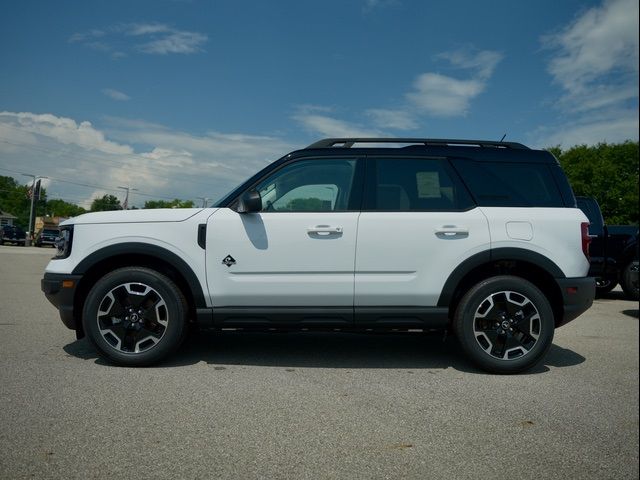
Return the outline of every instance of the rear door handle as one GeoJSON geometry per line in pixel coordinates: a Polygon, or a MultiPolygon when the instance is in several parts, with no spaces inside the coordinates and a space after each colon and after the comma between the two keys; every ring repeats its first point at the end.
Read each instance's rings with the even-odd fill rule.
{"type": "Polygon", "coordinates": [[[337,227],[326,225],[315,225],[317,226],[307,228],[307,233],[311,234],[326,235],[335,234],[339,234],[343,233],[343,227],[337,227]]]}
{"type": "Polygon", "coordinates": [[[445,226],[437,227],[435,230],[436,235],[452,236],[461,235],[468,235],[470,230],[466,227],[461,227],[453,225],[443,225],[445,226]]]}

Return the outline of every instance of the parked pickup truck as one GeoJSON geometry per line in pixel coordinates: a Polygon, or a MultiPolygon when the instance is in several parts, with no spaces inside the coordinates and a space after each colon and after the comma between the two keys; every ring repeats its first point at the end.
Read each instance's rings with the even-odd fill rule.
{"type": "Polygon", "coordinates": [[[592,238],[590,246],[590,256],[591,264],[589,275],[596,277],[596,293],[601,295],[610,291],[620,284],[627,298],[637,301],[639,297],[638,278],[638,226],[629,225],[621,226],[610,226],[605,224],[602,215],[599,205],[595,198],[587,197],[576,197],[578,207],[586,214],[590,221],[589,233],[592,238]]]}

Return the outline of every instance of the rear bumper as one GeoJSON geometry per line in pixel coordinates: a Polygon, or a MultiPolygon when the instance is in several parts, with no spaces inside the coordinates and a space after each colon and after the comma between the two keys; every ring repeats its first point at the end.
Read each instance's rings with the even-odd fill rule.
{"type": "Polygon", "coordinates": [[[581,277],[577,278],[573,278],[555,279],[562,293],[563,303],[563,317],[556,325],[556,327],[562,326],[578,317],[592,306],[596,291],[595,278],[591,277],[581,277]]]}
{"type": "Polygon", "coordinates": [[[44,277],[41,281],[41,288],[47,299],[58,309],[62,323],[70,329],[77,330],[78,328],[74,311],[74,298],[78,283],[83,276],[80,275],[45,273],[44,277]]]}

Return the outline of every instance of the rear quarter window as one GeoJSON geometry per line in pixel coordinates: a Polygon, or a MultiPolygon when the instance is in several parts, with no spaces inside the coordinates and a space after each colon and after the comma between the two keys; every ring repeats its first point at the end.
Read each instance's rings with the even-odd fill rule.
{"type": "Polygon", "coordinates": [[[548,164],[496,162],[478,162],[470,160],[456,160],[452,162],[470,191],[479,206],[524,207],[565,207],[564,202],[548,164]]]}

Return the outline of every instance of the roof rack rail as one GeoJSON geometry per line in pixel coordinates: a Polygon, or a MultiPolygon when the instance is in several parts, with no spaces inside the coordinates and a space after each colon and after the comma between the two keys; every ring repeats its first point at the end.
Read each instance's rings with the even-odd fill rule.
{"type": "Polygon", "coordinates": [[[335,147],[342,148],[350,148],[356,143],[405,143],[422,144],[426,146],[470,146],[498,148],[523,149],[530,149],[524,145],[516,142],[504,142],[498,141],[476,140],[446,139],[410,138],[326,138],[309,145],[306,149],[327,148],[335,147]]]}

